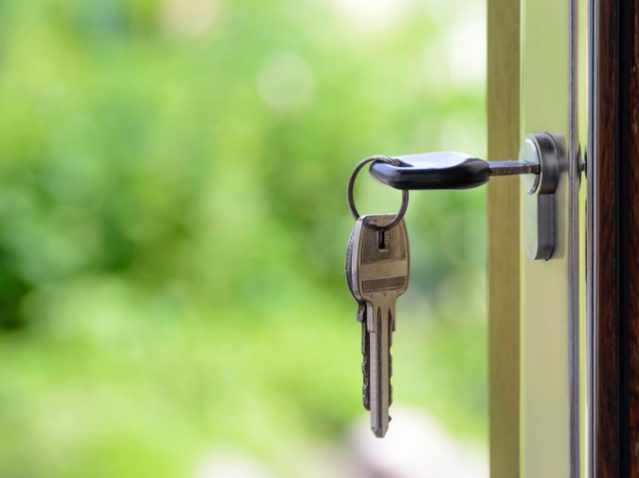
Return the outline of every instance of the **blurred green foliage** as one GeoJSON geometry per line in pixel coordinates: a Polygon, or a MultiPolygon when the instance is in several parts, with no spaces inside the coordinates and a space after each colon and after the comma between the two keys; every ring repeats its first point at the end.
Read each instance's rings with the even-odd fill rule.
{"type": "MultiPolygon", "coordinates": [[[[451,63],[451,34],[471,0],[407,2],[407,12],[391,26],[361,26],[338,14],[340,1],[246,0],[0,0],[0,440],[0,477],[87,477],[161,477],[192,476],[203,456],[218,445],[239,448],[261,459],[283,476],[297,476],[314,443],[340,443],[349,424],[359,415],[359,328],[342,273],[345,242],[352,224],[344,200],[345,182],[356,160],[374,153],[404,153],[447,148],[483,152],[483,79],[459,79],[451,63]]],[[[415,404],[437,415],[457,434],[483,439],[486,432],[486,328],[484,318],[484,191],[413,193],[408,218],[412,257],[411,289],[401,304],[395,347],[395,403],[415,404]]],[[[358,195],[362,210],[384,212],[396,209],[398,195],[361,176],[358,195]]],[[[463,21],[483,23],[481,15],[463,21]]]]}

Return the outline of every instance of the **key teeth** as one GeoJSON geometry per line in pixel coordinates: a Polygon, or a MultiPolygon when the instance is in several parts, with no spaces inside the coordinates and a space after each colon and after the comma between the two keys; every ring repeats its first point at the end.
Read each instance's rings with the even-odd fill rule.
{"type": "Polygon", "coordinates": [[[370,384],[369,369],[370,365],[369,360],[369,339],[365,322],[362,322],[362,359],[361,370],[363,379],[362,382],[362,401],[364,408],[368,411],[370,411],[370,384]]]}
{"type": "Polygon", "coordinates": [[[370,411],[370,400],[369,383],[367,369],[368,364],[365,360],[362,364],[363,381],[362,388],[362,399],[363,405],[366,410],[370,411]]]}

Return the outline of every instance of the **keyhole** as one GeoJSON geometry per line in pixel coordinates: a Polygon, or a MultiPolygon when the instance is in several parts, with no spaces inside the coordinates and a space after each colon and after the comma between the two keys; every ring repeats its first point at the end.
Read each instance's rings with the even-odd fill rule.
{"type": "Polygon", "coordinates": [[[378,248],[381,250],[386,250],[387,248],[387,231],[385,230],[379,230],[378,233],[378,248]]]}

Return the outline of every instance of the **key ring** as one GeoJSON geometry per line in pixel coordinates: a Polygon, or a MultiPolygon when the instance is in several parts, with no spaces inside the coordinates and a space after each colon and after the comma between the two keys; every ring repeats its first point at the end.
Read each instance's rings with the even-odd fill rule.
{"type": "MultiPolygon", "coordinates": [[[[348,182],[347,193],[347,202],[351,213],[356,220],[360,218],[360,215],[354,203],[354,185],[358,172],[367,164],[373,162],[378,161],[397,166],[401,163],[395,158],[384,156],[372,156],[361,161],[356,165],[352,172],[348,182]]],[[[394,219],[385,226],[378,226],[371,224],[367,224],[368,226],[383,230],[384,229],[390,229],[402,220],[408,207],[409,194],[408,190],[402,190],[402,201],[400,209],[394,219]]]]}

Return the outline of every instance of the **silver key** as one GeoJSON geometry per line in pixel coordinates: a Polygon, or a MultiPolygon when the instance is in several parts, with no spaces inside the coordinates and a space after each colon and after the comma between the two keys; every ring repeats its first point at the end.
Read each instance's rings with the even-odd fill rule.
{"type": "MultiPolygon", "coordinates": [[[[369,375],[370,377],[369,340],[367,328],[366,311],[367,307],[365,302],[354,292],[352,285],[352,263],[352,249],[353,251],[352,242],[355,235],[352,233],[348,242],[346,258],[346,277],[349,288],[353,296],[358,303],[357,319],[361,324],[361,345],[362,361],[361,368],[363,380],[362,381],[362,402],[365,409],[370,411],[369,375]]],[[[358,230],[357,225],[353,231],[358,230]]]]}
{"type": "Polygon", "coordinates": [[[391,229],[387,230],[377,229],[393,221],[394,215],[360,216],[355,226],[350,241],[350,265],[346,268],[350,272],[349,285],[356,300],[366,303],[365,317],[369,348],[369,390],[371,418],[371,427],[376,437],[384,437],[390,420],[389,409],[392,398],[392,391],[390,381],[392,364],[390,350],[392,340],[391,336],[395,328],[395,301],[407,290],[409,271],[409,252],[406,228],[403,220],[391,229]]]}

